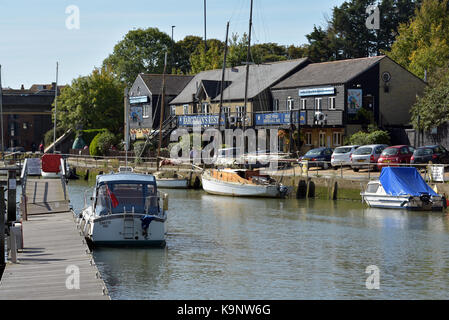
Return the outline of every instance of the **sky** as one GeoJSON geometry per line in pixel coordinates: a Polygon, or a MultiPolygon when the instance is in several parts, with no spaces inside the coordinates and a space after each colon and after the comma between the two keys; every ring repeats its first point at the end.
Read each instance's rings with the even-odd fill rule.
{"type": "MultiPolygon", "coordinates": [[[[174,41],[182,40],[187,35],[204,36],[204,0],[130,0],[122,1],[100,0],[16,0],[12,1],[0,0],[0,58],[2,87],[20,88],[22,84],[28,89],[33,84],[46,84],[56,81],[56,62],[59,62],[58,84],[70,84],[74,78],[90,74],[95,67],[100,67],[104,59],[113,52],[114,45],[122,39],[130,29],[154,27],[170,35],[174,24],[174,41]],[[79,10],[79,30],[76,26],[75,11],[70,10],[73,5],[79,10]]],[[[314,25],[325,25],[326,17],[331,15],[332,8],[342,4],[344,0],[254,0],[253,19],[253,43],[275,42],[284,45],[300,45],[308,42],[304,36],[311,32],[314,25]]],[[[230,20],[230,33],[242,34],[248,31],[250,0],[207,0],[207,38],[225,40],[226,22],[230,20]]]]}

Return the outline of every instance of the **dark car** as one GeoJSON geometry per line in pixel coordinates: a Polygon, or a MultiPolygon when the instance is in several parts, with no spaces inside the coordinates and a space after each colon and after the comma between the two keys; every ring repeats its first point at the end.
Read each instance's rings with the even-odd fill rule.
{"type": "Polygon", "coordinates": [[[382,153],[378,160],[378,169],[381,170],[385,166],[393,166],[393,164],[411,164],[411,158],[415,150],[413,147],[405,145],[400,145],[398,146],[394,146],[386,148],[382,153]]]}
{"type": "Polygon", "coordinates": [[[323,169],[328,169],[330,166],[331,158],[333,153],[333,149],[329,148],[321,147],[323,148],[319,148],[313,149],[308,152],[302,157],[300,157],[299,161],[309,161],[308,166],[308,168],[313,167],[319,167],[323,169]]]}
{"type": "Polygon", "coordinates": [[[449,153],[443,146],[435,145],[433,146],[427,146],[416,149],[411,159],[411,164],[426,164],[430,163],[437,164],[449,164],[449,153]]]}

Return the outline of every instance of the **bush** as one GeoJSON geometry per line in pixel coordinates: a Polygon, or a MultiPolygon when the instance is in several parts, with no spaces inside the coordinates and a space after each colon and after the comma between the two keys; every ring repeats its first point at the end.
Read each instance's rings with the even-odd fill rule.
{"type": "Polygon", "coordinates": [[[349,144],[354,145],[360,145],[383,144],[390,144],[391,139],[388,132],[380,130],[376,130],[369,133],[361,131],[356,133],[349,138],[349,144]]]}
{"type": "Polygon", "coordinates": [[[149,146],[145,141],[141,140],[140,141],[136,141],[133,145],[133,149],[135,154],[135,160],[136,164],[138,164],[142,162],[142,157],[148,157],[149,146]]]}
{"type": "Polygon", "coordinates": [[[82,136],[84,141],[85,141],[86,145],[90,146],[91,143],[98,134],[108,131],[107,129],[91,129],[89,130],[83,130],[79,132],[78,136],[82,136]]]}
{"type": "Polygon", "coordinates": [[[98,145],[99,138],[101,134],[97,134],[92,141],[89,146],[89,152],[91,156],[101,156],[101,152],[98,145]]]}
{"type": "Polygon", "coordinates": [[[110,131],[106,131],[104,132],[99,134],[99,136],[97,142],[100,153],[104,156],[108,154],[107,153],[116,143],[116,137],[110,131]]]}

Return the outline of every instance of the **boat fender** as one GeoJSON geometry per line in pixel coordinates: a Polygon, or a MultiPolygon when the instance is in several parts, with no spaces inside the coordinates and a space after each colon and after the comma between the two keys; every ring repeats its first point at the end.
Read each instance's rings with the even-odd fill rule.
{"type": "Polygon", "coordinates": [[[163,209],[164,211],[168,211],[168,201],[169,197],[168,194],[164,194],[163,197],[163,209]]]}

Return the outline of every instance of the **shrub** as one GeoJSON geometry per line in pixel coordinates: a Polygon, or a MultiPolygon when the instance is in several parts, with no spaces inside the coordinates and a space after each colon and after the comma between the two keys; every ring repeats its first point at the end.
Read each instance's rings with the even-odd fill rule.
{"type": "Polygon", "coordinates": [[[137,141],[133,144],[133,148],[135,155],[135,163],[138,164],[142,162],[142,157],[146,157],[148,156],[149,146],[145,141],[141,140],[138,141],[137,141]]]}
{"type": "Polygon", "coordinates": [[[376,130],[369,133],[361,131],[356,133],[349,138],[349,144],[354,145],[359,145],[382,144],[390,144],[391,139],[388,132],[380,130],[376,130]]]}
{"type": "Polygon", "coordinates": [[[101,155],[105,156],[112,146],[114,146],[116,142],[116,139],[114,135],[110,131],[106,131],[104,132],[99,134],[97,141],[98,148],[99,150],[101,155]]]}
{"type": "Polygon", "coordinates": [[[98,145],[98,141],[100,136],[100,134],[97,134],[92,141],[89,146],[89,152],[91,156],[101,156],[101,153],[98,145]]]}
{"type": "Polygon", "coordinates": [[[82,136],[84,141],[85,141],[86,145],[90,146],[91,143],[96,136],[101,133],[108,131],[107,129],[92,129],[88,130],[83,130],[79,132],[78,136],[82,136]]]}

